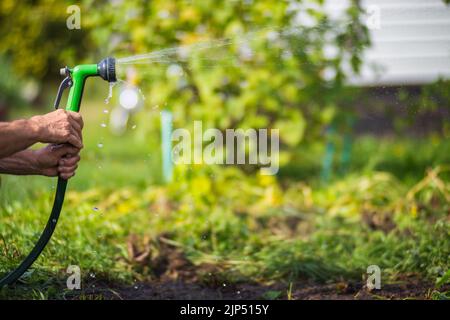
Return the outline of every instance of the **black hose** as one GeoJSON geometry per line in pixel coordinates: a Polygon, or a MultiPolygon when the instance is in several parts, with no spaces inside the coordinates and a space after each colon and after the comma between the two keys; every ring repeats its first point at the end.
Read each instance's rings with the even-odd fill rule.
{"type": "Polygon", "coordinates": [[[53,206],[48,222],[39,239],[31,251],[18,267],[0,280],[0,288],[1,288],[14,282],[22,276],[35,261],[39,256],[49,241],[56,227],[60,214],[64,200],[67,184],[67,180],[61,179],[63,178],[58,178],[57,188],[56,192],[53,206]]]}

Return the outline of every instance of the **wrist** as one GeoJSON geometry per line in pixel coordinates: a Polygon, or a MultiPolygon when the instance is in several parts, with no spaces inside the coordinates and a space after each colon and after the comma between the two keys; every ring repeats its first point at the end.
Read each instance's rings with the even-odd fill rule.
{"type": "Polygon", "coordinates": [[[41,142],[42,130],[40,123],[40,116],[34,116],[29,119],[24,121],[27,121],[27,133],[29,136],[29,140],[30,138],[33,142],[33,143],[37,142],[41,142]]]}
{"type": "Polygon", "coordinates": [[[30,174],[38,175],[42,174],[42,170],[39,165],[38,160],[38,150],[25,150],[23,153],[25,157],[29,167],[30,174]]]}
{"type": "Polygon", "coordinates": [[[0,172],[4,173],[20,175],[32,175],[41,174],[41,170],[37,161],[38,157],[37,156],[36,151],[27,149],[16,153],[9,157],[4,158],[0,160],[0,172]]]}

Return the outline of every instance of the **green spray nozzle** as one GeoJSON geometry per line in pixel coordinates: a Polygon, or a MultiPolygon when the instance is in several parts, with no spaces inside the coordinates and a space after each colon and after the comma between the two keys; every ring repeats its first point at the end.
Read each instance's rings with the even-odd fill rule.
{"type": "Polygon", "coordinates": [[[66,67],[61,70],[61,74],[70,78],[69,83],[70,88],[66,110],[77,112],[79,111],[84,88],[84,85],[87,78],[93,76],[99,76],[103,79],[109,82],[115,82],[117,81],[115,69],[115,59],[110,57],[101,60],[98,64],[90,64],[78,65],[73,68],[66,67]]]}

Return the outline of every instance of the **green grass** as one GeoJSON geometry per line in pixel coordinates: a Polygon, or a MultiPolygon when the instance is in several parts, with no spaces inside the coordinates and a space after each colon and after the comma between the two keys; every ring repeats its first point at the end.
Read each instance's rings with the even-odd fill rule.
{"type": "MultiPolygon", "coordinates": [[[[297,165],[283,166],[281,180],[256,174],[246,175],[234,168],[202,167],[178,168],[174,183],[167,185],[160,184],[159,155],[155,136],[146,140],[149,130],[141,119],[136,129],[121,137],[114,137],[98,126],[103,116],[100,110],[90,111],[86,126],[83,159],[76,177],[71,181],[60,222],[52,240],[29,274],[24,279],[26,285],[0,290],[0,298],[63,298],[71,295],[65,288],[66,268],[73,263],[81,267],[84,283],[89,284],[95,279],[111,283],[128,283],[156,279],[157,271],[156,259],[165,253],[161,244],[161,237],[177,247],[201,270],[204,265],[214,265],[216,276],[226,282],[245,282],[294,281],[308,278],[320,282],[344,280],[361,281],[368,265],[377,264],[382,269],[383,281],[394,281],[400,276],[411,275],[428,282],[436,282],[435,298],[444,298],[448,293],[439,293],[439,287],[448,282],[450,247],[449,218],[450,207],[449,158],[449,142],[436,140],[399,140],[364,137],[355,141],[353,159],[346,174],[336,175],[327,184],[318,180],[320,147],[309,146],[308,153],[299,150],[297,165]],[[130,253],[130,245],[150,254],[142,262],[130,253]],[[303,179],[302,169],[308,172],[308,167],[313,171],[303,179]],[[96,147],[100,139],[104,147],[96,147]]],[[[30,249],[44,225],[51,208],[54,180],[40,177],[2,177],[0,228],[0,274],[12,269],[30,249]]],[[[200,281],[210,282],[209,275],[203,274],[200,281]]]]}

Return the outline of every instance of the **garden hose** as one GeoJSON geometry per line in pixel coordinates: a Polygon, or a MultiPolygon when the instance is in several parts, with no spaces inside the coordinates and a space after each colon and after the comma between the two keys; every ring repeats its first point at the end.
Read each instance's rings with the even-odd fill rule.
{"type": "MultiPolygon", "coordinates": [[[[115,59],[109,57],[104,59],[97,64],[79,65],[71,69],[67,67],[61,69],[61,74],[66,76],[59,88],[55,102],[55,108],[58,109],[63,92],[66,88],[70,88],[66,110],[75,112],[79,112],[85,81],[89,76],[99,76],[109,82],[116,82],[115,59]]],[[[31,251],[16,269],[11,272],[4,277],[0,279],[0,288],[13,283],[21,277],[37,259],[42,252],[52,236],[57,224],[64,201],[67,184],[67,180],[63,179],[59,177],[52,210],[45,228],[35,245],[31,251]]]]}
{"type": "Polygon", "coordinates": [[[32,250],[29,254],[15,270],[10,273],[0,280],[0,288],[5,286],[14,282],[22,276],[34,262],[39,256],[49,241],[56,227],[60,214],[64,200],[67,181],[61,178],[58,178],[57,188],[54,201],[53,207],[49,218],[45,228],[41,235],[39,239],[32,250]]]}

